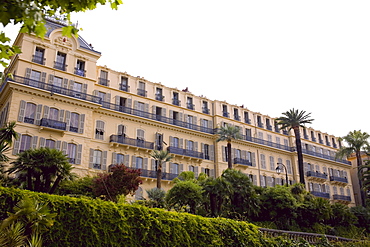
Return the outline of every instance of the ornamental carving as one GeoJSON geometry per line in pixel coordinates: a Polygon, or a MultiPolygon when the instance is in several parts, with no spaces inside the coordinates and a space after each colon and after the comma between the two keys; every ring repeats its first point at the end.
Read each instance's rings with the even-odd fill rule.
{"type": "Polygon", "coordinates": [[[72,49],[72,42],[66,37],[65,37],[60,36],[55,39],[54,40],[54,44],[57,45],[64,47],[68,49],[72,49]]]}

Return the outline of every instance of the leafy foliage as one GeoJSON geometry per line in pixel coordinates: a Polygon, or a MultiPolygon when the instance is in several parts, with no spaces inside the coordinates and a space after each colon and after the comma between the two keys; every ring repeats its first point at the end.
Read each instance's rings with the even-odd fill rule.
{"type": "Polygon", "coordinates": [[[149,205],[152,207],[160,208],[164,208],[165,206],[165,201],[166,193],[164,190],[156,188],[152,188],[152,189],[146,191],[148,195],[148,197],[150,201],[149,205]]]}
{"type": "Polygon", "coordinates": [[[142,182],[139,177],[141,173],[140,169],[135,169],[129,168],[122,164],[118,164],[111,167],[111,173],[101,173],[96,176],[93,180],[92,190],[95,196],[99,196],[104,195],[106,199],[113,201],[117,201],[117,196],[121,195],[125,195],[132,194],[137,190],[139,186],[142,182]]]}
{"type": "Polygon", "coordinates": [[[151,154],[151,156],[157,163],[156,171],[157,175],[157,188],[160,189],[161,189],[162,174],[162,165],[166,162],[168,162],[173,159],[173,156],[166,150],[153,150],[151,154]]]}
{"type": "Polygon", "coordinates": [[[216,142],[225,141],[227,141],[227,150],[228,168],[231,169],[232,169],[231,147],[231,145],[232,140],[234,140],[242,139],[240,132],[240,128],[236,126],[230,125],[226,125],[219,128],[218,127],[217,133],[218,137],[216,140],[216,142]]]}
{"type": "Polygon", "coordinates": [[[83,176],[85,177],[78,178],[71,180],[66,180],[62,181],[56,192],[56,194],[62,195],[77,196],[83,196],[94,197],[93,190],[92,192],[93,180],[94,178],[90,176],[83,176]]]}
{"type": "Polygon", "coordinates": [[[193,181],[190,180],[186,181],[180,181],[174,184],[174,185],[168,192],[166,196],[166,200],[169,207],[173,207],[180,208],[189,207],[189,212],[195,215],[197,206],[201,204],[202,200],[202,193],[203,191],[201,186],[193,181]]]}

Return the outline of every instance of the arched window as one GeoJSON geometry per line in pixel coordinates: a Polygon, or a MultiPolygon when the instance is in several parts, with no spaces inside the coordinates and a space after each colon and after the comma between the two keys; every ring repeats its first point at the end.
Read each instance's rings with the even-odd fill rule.
{"type": "Polygon", "coordinates": [[[73,112],[71,113],[70,122],[70,127],[69,131],[78,133],[78,129],[79,125],[80,114],[73,112]]]}
{"type": "Polygon", "coordinates": [[[49,113],[49,119],[53,120],[58,121],[59,114],[59,110],[55,108],[50,108],[49,113]]]}
{"type": "Polygon", "coordinates": [[[30,149],[31,145],[31,143],[32,137],[28,135],[22,135],[21,138],[19,152],[22,152],[26,150],[30,149]]]}
{"type": "Polygon", "coordinates": [[[46,139],[45,143],[45,147],[47,147],[51,149],[54,149],[55,147],[55,141],[51,139],[46,139]]]}
{"type": "Polygon", "coordinates": [[[35,119],[36,105],[36,104],[31,103],[27,103],[26,106],[25,113],[24,122],[27,123],[33,124],[35,119]]]}
{"type": "Polygon", "coordinates": [[[142,169],[143,167],[143,158],[140,157],[136,157],[135,168],[138,169],[142,169]]]}
{"type": "Polygon", "coordinates": [[[77,145],[72,143],[68,143],[67,150],[67,156],[69,159],[69,163],[74,164],[76,164],[76,157],[77,151],[76,153],[77,147],[77,145]]]}

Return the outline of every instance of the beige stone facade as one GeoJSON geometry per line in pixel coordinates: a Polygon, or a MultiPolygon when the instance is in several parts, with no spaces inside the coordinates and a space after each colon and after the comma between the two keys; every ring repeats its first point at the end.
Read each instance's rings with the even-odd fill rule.
{"type": "MultiPolygon", "coordinates": [[[[162,188],[167,189],[171,188],[171,180],[181,172],[191,170],[197,175],[203,171],[210,176],[219,176],[227,167],[225,142],[216,142],[215,128],[228,124],[239,126],[243,139],[232,142],[234,167],[249,175],[255,185],[264,186],[272,186],[285,183],[285,171],[278,175],[275,170],[278,163],[283,163],[287,168],[289,184],[298,181],[297,157],[293,132],[281,131],[276,127],[274,118],[267,115],[252,111],[245,107],[194,95],[187,90],[172,88],[121,72],[97,65],[100,54],[81,38],[66,38],[61,35],[61,25],[49,20],[47,23],[49,31],[44,40],[25,34],[19,34],[15,42],[22,49],[22,53],[13,58],[6,72],[15,75],[1,86],[1,97],[0,124],[10,121],[17,121],[16,129],[21,137],[14,144],[12,157],[22,150],[44,146],[60,149],[67,154],[77,173],[83,175],[106,171],[111,164],[123,163],[127,166],[141,168],[143,181],[142,192],[136,194],[145,196],[145,190],[156,186],[155,163],[150,154],[153,149],[167,149],[176,157],[166,165],[162,188]]],[[[349,174],[351,166],[348,162],[335,160],[334,155],[340,144],[335,136],[308,128],[301,131],[303,146],[307,189],[317,196],[354,205],[354,199],[351,180],[349,174]]]]}

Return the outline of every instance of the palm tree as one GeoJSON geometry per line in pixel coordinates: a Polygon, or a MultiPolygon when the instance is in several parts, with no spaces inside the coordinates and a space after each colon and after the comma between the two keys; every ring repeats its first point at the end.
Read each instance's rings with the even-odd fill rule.
{"type": "Polygon", "coordinates": [[[18,173],[18,180],[24,185],[26,189],[40,192],[53,193],[61,181],[67,179],[73,179],[73,174],[71,173],[72,167],[69,163],[67,156],[60,151],[55,149],[44,147],[37,149],[30,149],[20,153],[15,161],[11,162],[12,166],[7,171],[9,174],[14,173],[18,173]]]}
{"type": "Polygon", "coordinates": [[[216,141],[217,142],[223,141],[227,141],[227,153],[228,169],[232,169],[233,165],[232,166],[231,147],[231,141],[234,140],[242,139],[242,136],[241,136],[239,127],[231,125],[226,125],[218,129],[217,133],[219,137],[218,138],[216,141]]]}
{"type": "Polygon", "coordinates": [[[5,175],[5,171],[3,163],[8,162],[9,158],[6,153],[10,150],[10,147],[13,141],[13,139],[17,139],[18,135],[14,128],[15,128],[16,122],[8,122],[10,123],[6,123],[4,127],[0,128],[0,181],[4,182],[8,180],[8,179],[5,175]]]}
{"type": "Polygon", "coordinates": [[[155,159],[157,162],[157,167],[156,171],[157,179],[157,188],[160,189],[161,189],[162,170],[162,167],[163,163],[168,162],[174,157],[166,150],[153,150],[151,154],[151,157],[155,159]]]}
{"type": "Polygon", "coordinates": [[[311,113],[306,114],[306,111],[300,111],[294,108],[290,110],[282,113],[283,116],[276,119],[278,125],[281,125],[280,129],[286,129],[290,130],[293,129],[295,136],[296,145],[298,160],[298,164],[300,179],[300,183],[305,184],[304,173],[303,158],[301,142],[300,133],[300,127],[305,128],[305,124],[311,124],[314,119],[310,119],[311,115],[311,113]]]}
{"type": "Polygon", "coordinates": [[[361,132],[361,130],[354,130],[353,132],[351,131],[345,136],[339,139],[342,141],[343,139],[348,145],[348,147],[342,146],[338,151],[336,154],[336,158],[339,158],[348,157],[352,154],[355,153],[357,161],[357,166],[360,179],[359,180],[359,184],[361,191],[361,197],[363,205],[364,207],[365,205],[365,195],[363,190],[362,189],[362,170],[364,169],[361,169],[362,165],[362,160],[361,153],[362,151],[366,152],[369,148],[369,144],[368,140],[370,136],[369,134],[365,132],[361,132]]]}

